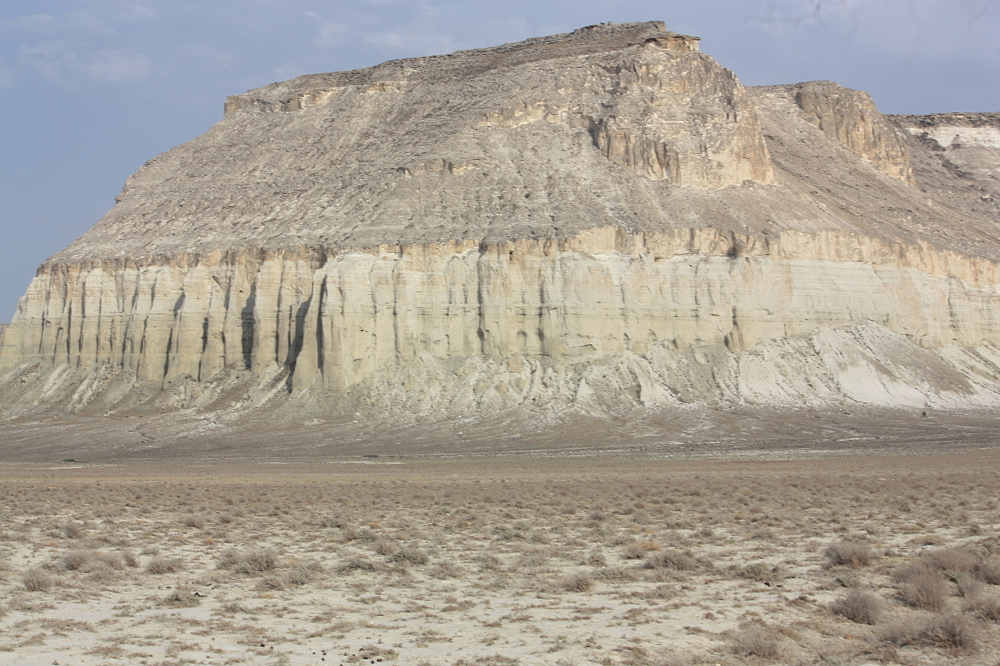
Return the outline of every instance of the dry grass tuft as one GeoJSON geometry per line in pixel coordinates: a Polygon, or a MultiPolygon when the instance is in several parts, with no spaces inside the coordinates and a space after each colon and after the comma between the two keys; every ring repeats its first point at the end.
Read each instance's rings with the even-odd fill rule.
{"type": "Polygon", "coordinates": [[[85,537],[85,529],[83,524],[75,521],[66,522],[62,527],[62,531],[65,537],[71,539],[79,539],[85,537]]]}
{"type": "Polygon", "coordinates": [[[977,562],[974,571],[975,575],[988,584],[993,585],[1000,585],[1000,556],[996,555],[991,555],[977,562]]]}
{"type": "Polygon", "coordinates": [[[659,551],[662,548],[659,543],[653,540],[648,540],[640,542],[634,541],[625,545],[621,554],[624,559],[639,560],[643,559],[651,552],[659,551]]]}
{"type": "Polygon", "coordinates": [[[880,641],[897,646],[926,646],[965,651],[976,650],[979,638],[979,629],[974,621],[967,616],[959,614],[949,614],[947,615],[936,615],[928,619],[909,618],[896,623],[882,630],[877,636],[880,641]]]}
{"type": "Polygon", "coordinates": [[[732,651],[738,655],[745,657],[754,657],[766,660],[775,660],[781,656],[781,636],[776,630],[766,627],[750,626],[742,629],[733,636],[731,644],[732,651]]]}
{"type": "Polygon", "coordinates": [[[1000,623],[1000,596],[982,594],[983,595],[966,598],[963,604],[963,611],[985,621],[996,623],[1000,623]]]}
{"type": "Polygon", "coordinates": [[[590,574],[584,573],[575,573],[563,578],[560,585],[563,589],[573,592],[585,592],[591,589],[594,583],[594,579],[590,574]]]}
{"type": "Polygon", "coordinates": [[[373,572],[384,571],[387,569],[386,565],[373,562],[367,559],[355,556],[348,559],[336,568],[337,573],[344,574],[354,572],[373,572]]]}
{"type": "Polygon", "coordinates": [[[47,592],[52,588],[54,583],[53,578],[46,570],[39,567],[33,567],[26,572],[22,578],[22,583],[28,591],[47,592]]]}
{"type": "Polygon", "coordinates": [[[254,548],[245,550],[226,549],[222,554],[217,564],[219,569],[230,569],[237,573],[248,574],[256,574],[275,570],[279,565],[279,558],[276,550],[272,548],[254,548]]]}
{"type": "Polygon", "coordinates": [[[194,515],[188,515],[183,521],[184,526],[199,529],[203,529],[207,523],[203,517],[194,515]]]}
{"type": "Polygon", "coordinates": [[[870,547],[866,544],[852,541],[841,541],[829,545],[823,553],[829,566],[844,566],[856,568],[869,565],[874,557],[870,547]]]}
{"type": "Polygon", "coordinates": [[[669,549],[652,553],[646,559],[643,565],[643,568],[657,570],[669,569],[676,570],[692,570],[698,568],[699,564],[697,559],[688,553],[673,549],[669,549]]]}
{"type": "Polygon", "coordinates": [[[177,587],[160,601],[160,605],[177,608],[198,606],[201,602],[200,596],[190,589],[183,587],[177,587]]]}
{"type": "Polygon", "coordinates": [[[427,554],[420,550],[410,547],[401,547],[386,558],[391,562],[412,565],[425,565],[429,560],[427,554]]]}
{"type": "Polygon", "coordinates": [[[948,582],[939,574],[931,572],[915,574],[899,585],[900,598],[906,603],[916,608],[937,612],[942,610],[950,592],[948,582]]]}
{"type": "Polygon", "coordinates": [[[769,586],[779,583],[783,578],[780,567],[768,564],[764,562],[756,562],[735,568],[735,574],[741,578],[761,583],[769,586]]]}
{"type": "Polygon", "coordinates": [[[91,550],[77,549],[66,552],[62,559],[62,565],[65,570],[70,571],[86,571],[96,559],[96,552],[91,550]]]}
{"type": "Polygon", "coordinates": [[[936,550],[923,555],[921,559],[933,568],[946,573],[952,578],[958,574],[972,572],[980,558],[977,554],[965,548],[956,547],[936,550]]]}
{"type": "Polygon", "coordinates": [[[181,570],[182,566],[180,559],[160,556],[157,556],[150,559],[145,569],[146,573],[157,574],[173,573],[181,570]]]}
{"type": "Polygon", "coordinates": [[[875,594],[859,590],[853,590],[844,597],[830,604],[830,610],[834,613],[856,623],[874,625],[881,619],[884,611],[884,602],[875,594]]]}

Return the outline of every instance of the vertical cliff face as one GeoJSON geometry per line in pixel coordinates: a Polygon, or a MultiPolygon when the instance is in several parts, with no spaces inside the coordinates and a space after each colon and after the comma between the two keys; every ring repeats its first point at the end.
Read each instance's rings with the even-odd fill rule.
{"type": "Polygon", "coordinates": [[[866,92],[848,89],[829,81],[815,81],[786,86],[771,86],[763,89],[778,92],[794,101],[800,112],[801,118],[820,129],[825,135],[839,142],[883,172],[908,184],[915,183],[910,161],[910,156],[904,140],[895,126],[878,111],[870,96],[866,92]]]}
{"type": "MultiPolygon", "coordinates": [[[[477,369],[475,394],[490,393],[496,403],[514,407],[528,401],[539,372],[567,373],[565,391],[574,396],[580,391],[580,368],[618,363],[625,358],[644,365],[672,364],[664,359],[708,354],[724,366],[740,358],[751,359],[774,344],[871,323],[917,349],[962,348],[993,344],[1000,338],[1000,277],[995,263],[917,245],[893,244],[835,233],[814,235],[790,232],[773,238],[737,237],[705,229],[634,235],[617,228],[600,228],[566,240],[524,240],[494,245],[471,242],[334,252],[303,249],[223,253],[144,265],[113,260],[42,272],[32,285],[2,350],[5,366],[38,372],[38,362],[85,374],[95,367],[108,368],[161,391],[189,381],[210,385],[235,372],[280,380],[290,396],[314,392],[340,396],[396,375],[403,368],[458,368],[472,361],[493,363],[492,370],[477,369]]],[[[632,397],[636,404],[706,399],[728,391],[736,402],[753,397],[707,376],[702,385],[680,390],[670,370],[660,367],[632,397]]],[[[945,382],[958,394],[979,394],[952,369],[945,382]]],[[[773,394],[787,380],[775,374],[754,391],[773,394]]],[[[447,407],[428,399],[426,409],[447,407]]]]}
{"type": "Polygon", "coordinates": [[[889,405],[994,404],[1000,397],[999,220],[980,193],[990,184],[991,128],[965,128],[943,149],[944,125],[882,118],[866,95],[823,82],[745,90],[734,75],[697,50],[697,41],[650,23],[606,26],[484,50],[388,63],[367,70],[303,77],[228,99],[225,119],[208,133],[151,161],[129,180],[115,208],[88,233],[42,266],[0,341],[0,399],[8,417],[48,409],[236,409],[269,404],[296,412],[409,414],[440,410],[461,414],[575,408],[592,412],[680,403],[833,404],[846,400],[889,405]],[[936,156],[983,144],[968,165],[967,192],[946,179],[961,177],[936,156]]]}

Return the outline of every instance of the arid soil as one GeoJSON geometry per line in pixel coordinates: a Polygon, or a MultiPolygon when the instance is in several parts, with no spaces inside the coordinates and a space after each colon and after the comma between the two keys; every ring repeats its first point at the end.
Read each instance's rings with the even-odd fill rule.
{"type": "Polygon", "coordinates": [[[284,462],[186,458],[123,463],[65,460],[0,462],[0,663],[22,666],[122,664],[544,664],[994,664],[1000,648],[1000,500],[1000,450],[984,446],[943,453],[923,444],[880,456],[859,449],[779,460],[664,458],[641,452],[571,456],[387,457],[385,452],[284,462]]]}

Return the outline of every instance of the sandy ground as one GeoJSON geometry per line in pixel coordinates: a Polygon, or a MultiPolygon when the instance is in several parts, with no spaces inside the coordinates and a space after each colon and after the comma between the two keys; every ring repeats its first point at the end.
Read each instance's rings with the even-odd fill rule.
{"type": "Polygon", "coordinates": [[[639,456],[388,458],[371,454],[335,459],[247,462],[198,459],[122,463],[62,460],[0,463],[0,663],[13,666],[125,664],[601,664],[1000,664],[1000,501],[1000,449],[932,453],[920,448],[888,455],[795,456],[787,460],[674,460],[639,456]]]}

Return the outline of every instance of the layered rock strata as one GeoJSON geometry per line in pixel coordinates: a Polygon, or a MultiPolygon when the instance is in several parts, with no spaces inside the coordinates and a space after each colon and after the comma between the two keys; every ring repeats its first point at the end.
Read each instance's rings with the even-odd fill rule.
{"type": "Polygon", "coordinates": [[[485,50],[387,63],[367,70],[302,77],[228,99],[224,119],[208,133],[149,162],[128,181],[118,203],[92,230],[41,266],[0,344],[0,391],[7,416],[47,409],[223,408],[272,404],[304,412],[442,410],[471,414],[513,408],[602,410],[673,403],[833,404],[846,400],[890,405],[991,404],[1000,400],[1000,246],[995,191],[996,124],[950,118],[882,117],[866,95],[825,82],[748,89],[698,49],[697,41],[650,23],[602,26],[485,50]]]}

